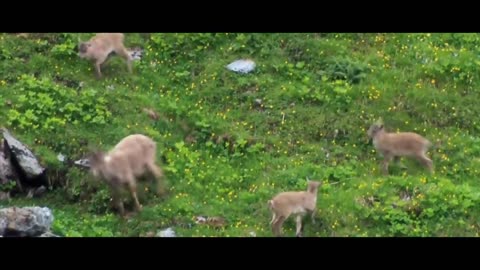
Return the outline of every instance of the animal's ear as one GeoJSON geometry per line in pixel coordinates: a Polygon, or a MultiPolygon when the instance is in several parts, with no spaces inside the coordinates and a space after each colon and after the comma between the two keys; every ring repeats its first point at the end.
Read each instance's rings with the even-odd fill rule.
{"type": "Polygon", "coordinates": [[[381,123],[379,126],[379,129],[383,129],[384,127],[383,123],[382,125],[381,123]]]}

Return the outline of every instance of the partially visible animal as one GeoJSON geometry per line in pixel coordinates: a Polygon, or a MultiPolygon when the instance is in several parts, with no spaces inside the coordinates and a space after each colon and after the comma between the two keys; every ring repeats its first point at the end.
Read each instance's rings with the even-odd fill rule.
{"type": "Polygon", "coordinates": [[[201,224],[210,226],[218,228],[225,227],[227,222],[226,221],[223,217],[213,217],[203,216],[199,216],[195,218],[195,223],[197,224],[201,224]]]}
{"type": "Polygon", "coordinates": [[[78,46],[79,52],[79,57],[83,59],[87,59],[93,61],[95,67],[97,78],[102,78],[101,66],[108,58],[111,55],[115,54],[121,57],[125,60],[129,72],[132,73],[132,65],[133,59],[131,55],[126,48],[124,44],[124,33],[98,33],[88,41],[84,42],[80,41],[78,46]]]}
{"type": "Polygon", "coordinates": [[[143,108],[142,111],[146,113],[152,120],[158,120],[159,118],[159,114],[152,109],[148,108],[143,108]]]}
{"type": "Polygon", "coordinates": [[[384,175],[389,175],[388,167],[393,158],[398,164],[400,157],[411,157],[416,159],[432,173],[433,173],[433,162],[426,154],[432,144],[429,140],[416,133],[409,132],[390,133],[384,130],[384,125],[376,123],[370,126],[369,130],[367,132],[368,137],[372,139],[374,148],[383,155],[382,170],[384,175]]]}
{"type": "Polygon", "coordinates": [[[302,218],[309,212],[311,216],[312,224],[315,224],[315,213],[317,209],[316,202],[317,204],[317,196],[318,190],[322,183],[323,182],[307,180],[307,191],[295,191],[283,192],[278,194],[270,200],[268,202],[268,206],[273,215],[270,225],[271,225],[273,234],[277,237],[283,235],[282,228],[284,221],[291,215],[296,215],[296,236],[300,238],[303,234],[303,229],[302,218]]]}
{"type": "Polygon", "coordinates": [[[151,179],[155,179],[157,187],[157,195],[165,195],[165,186],[163,181],[164,175],[163,170],[156,165],[156,143],[150,138],[141,134],[134,134],[126,137],[119,142],[112,150],[107,153],[100,151],[93,152],[89,157],[90,170],[94,177],[104,180],[109,186],[112,192],[114,203],[122,216],[125,216],[124,206],[120,196],[122,191],[127,188],[131,195],[135,203],[136,210],[141,211],[142,207],[138,200],[137,193],[137,182],[140,177],[149,174],[151,179]]]}

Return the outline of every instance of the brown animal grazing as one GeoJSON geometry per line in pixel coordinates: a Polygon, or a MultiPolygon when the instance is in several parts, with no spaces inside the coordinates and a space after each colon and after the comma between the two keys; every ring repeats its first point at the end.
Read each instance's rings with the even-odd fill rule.
{"type": "Polygon", "coordinates": [[[298,237],[302,236],[303,232],[302,220],[305,214],[309,212],[311,213],[312,224],[316,223],[315,222],[314,218],[317,207],[316,207],[318,188],[323,183],[316,181],[309,181],[307,183],[307,191],[303,191],[293,192],[294,191],[280,193],[272,199],[268,201],[268,206],[273,215],[272,219],[270,223],[274,236],[282,236],[282,226],[285,220],[292,214],[296,215],[296,236],[298,237]]]}
{"type": "Polygon", "coordinates": [[[389,133],[385,131],[383,124],[372,124],[367,132],[368,137],[373,139],[373,144],[376,150],[383,155],[383,161],[382,170],[385,175],[388,175],[388,169],[389,163],[393,158],[398,164],[400,157],[404,156],[415,158],[433,174],[433,163],[431,159],[426,156],[426,153],[432,145],[430,141],[415,133],[411,132],[389,133]]]}
{"type": "Polygon", "coordinates": [[[137,196],[137,179],[148,172],[152,178],[156,179],[157,189],[157,193],[162,196],[165,192],[163,180],[163,170],[156,165],[156,143],[148,137],[140,134],[134,134],[126,137],[119,142],[112,150],[107,153],[99,151],[92,154],[89,158],[91,172],[96,178],[100,178],[108,184],[112,192],[114,202],[121,215],[125,216],[124,206],[120,196],[122,190],[127,187],[135,203],[136,211],[141,211],[142,207],[139,202],[137,196]]]}
{"type": "Polygon", "coordinates": [[[130,54],[124,45],[124,34],[120,33],[100,33],[93,37],[89,41],[83,42],[79,42],[79,58],[91,60],[95,62],[95,66],[97,78],[102,77],[101,66],[113,52],[123,58],[126,62],[129,72],[132,73],[132,62],[133,60],[130,54]]]}

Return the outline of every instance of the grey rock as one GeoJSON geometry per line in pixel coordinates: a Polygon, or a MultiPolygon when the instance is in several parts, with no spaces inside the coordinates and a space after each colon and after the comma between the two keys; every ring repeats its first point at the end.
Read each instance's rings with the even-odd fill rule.
{"type": "Polygon", "coordinates": [[[255,62],[249,59],[241,59],[233,62],[226,66],[226,68],[232,71],[240,73],[248,73],[254,70],[256,66],[255,62]]]}
{"type": "Polygon", "coordinates": [[[49,231],[52,225],[54,219],[52,211],[46,207],[11,207],[0,209],[0,235],[5,236],[31,236],[29,237],[39,236],[49,231]]]}
{"type": "MultiPolygon", "coordinates": [[[[13,177],[14,179],[14,172],[11,164],[4,152],[2,146],[0,146],[0,184],[7,184],[13,177]]],[[[0,141],[0,143],[2,143],[3,144],[4,143],[0,141]]]]}
{"type": "Polygon", "coordinates": [[[41,175],[45,172],[45,168],[41,166],[38,160],[35,156],[26,146],[11,135],[6,129],[2,129],[3,134],[6,144],[6,151],[9,151],[9,154],[13,156],[18,163],[21,169],[25,174],[27,178],[35,178],[41,175]]]}
{"type": "Polygon", "coordinates": [[[173,229],[171,228],[167,228],[167,229],[159,231],[156,236],[159,237],[176,237],[176,235],[173,229]]]}
{"type": "Polygon", "coordinates": [[[65,160],[65,156],[64,155],[60,153],[60,154],[57,155],[57,159],[61,162],[64,162],[65,160]]]}

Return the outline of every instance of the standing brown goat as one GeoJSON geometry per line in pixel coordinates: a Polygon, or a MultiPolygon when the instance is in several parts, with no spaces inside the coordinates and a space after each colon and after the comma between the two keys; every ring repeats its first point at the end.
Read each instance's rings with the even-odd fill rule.
{"type": "Polygon", "coordinates": [[[302,191],[292,192],[294,191],[280,193],[272,199],[268,201],[268,206],[273,214],[271,222],[272,230],[275,236],[282,236],[282,226],[285,220],[292,214],[296,215],[296,236],[298,237],[302,236],[303,229],[302,222],[303,217],[307,212],[311,213],[312,224],[316,223],[315,222],[314,218],[317,207],[316,206],[318,189],[322,182],[308,180],[307,183],[307,191],[302,191]]]}
{"type": "Polygon", "coordinates": [[[383,155],[383,159],[382,170],[385,175],[388,175],[388,167],[391,160],[395,159],[398,164],[400,156],[412,157],[416,159],[432,173],[433,173],[433,161],[425,155],[428,150],[432,145],[431,142],[418,134],[411,132],[389,133],[385,131],[383,124],[372,124],[367,132],[368,137],[373,139],[373,144],[376,150],[383,155]]]}
{"type": "Polygon", "coordinates": [[[113,194],[114,203],[123,217],[125,214],[124,207],[120,195],[122,190],[127,187],[135,203],[136,211],[141,211],[142,207],[139,202],[137,196],[137,180],[135,179],[144,175],[148,172],[157,182],[157,192],[160,196],[165,193],[165,187],[162,179],[164,175],[162,169],[155,164],[156,160],[156,143],[148,137],[140,134],[134,134],[126,137],[119,142],[112,150],[107,153],[99,151],[92,154],[89,158],[90,168],[91,172],[96,178],[100,178],[108,184],[113,194]]]}
{"type": "Polygon", "coordinates": [[[129,72],[132,73],[132,62],[133,60],[130,54],[124,45],[124,34],[120,33],[100,33],[91,38],[89,41],[79,43],[79,57],[91,60],[95,62],[95,66],[97,78],[102,77],[101,66],[113,52],[123,58],[126,62],[129,72]]]}

